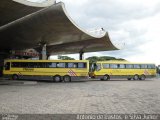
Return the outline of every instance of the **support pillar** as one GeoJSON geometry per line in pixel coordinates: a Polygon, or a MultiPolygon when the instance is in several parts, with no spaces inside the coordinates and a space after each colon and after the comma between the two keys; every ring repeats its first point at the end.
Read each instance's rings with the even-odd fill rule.
{"type": "Polygon", "coordinates": [[[3,73],[4,60],[10,58],[11,55],[10,50],[3,50],[5,51],[1,50],[0,53],[0,77],[2,77],[3,73]]]}
{"type": "Polygon", "coordinates": [[[39,57],[40,60],[46,60],[47,59],[47,55],[46,44],[43,44],[42,47],[42,49],[40,53],[41,53],[39,57]]]}
{"type": "Polygon", "coordinates": [[[84,58],[84,52],[80,52],[79,55],[79,60],[83,60],[84,58]]]}
{"type": "Polygon", "coordinates": [[[47,54],[47,60],[49,60],[50,56],[50,54],[47,54]]]}

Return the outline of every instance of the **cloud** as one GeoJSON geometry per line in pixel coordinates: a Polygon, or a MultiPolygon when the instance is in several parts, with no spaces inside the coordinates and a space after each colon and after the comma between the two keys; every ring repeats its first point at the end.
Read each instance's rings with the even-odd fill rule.
{"type": "Polygon", "coordinates": [[[32,2],[36,2],[40,3],[45,1],[47,0],[26,0],[32,2]]]}
{"type": "MultiPolygon", "coordinates": [[[[91,53],[87,53],[86,52],[85,57],[87,57],[95,55],[99,56],[106,55],[110,55],[115,57],[124,58],[131,61],[137,62],[141,61],[142,62],[152,62],[158,64],[160,64],[160,56],[158,55],[158,51],[160,51],[159,45],[160,43],[159,38],[160,32],[159,27],[160,29],[160,1],[158,0],[75,0],[60,0],[65,3],[67,10],[69,13],[71,17],[78,25],[84,29],[90,29],[102,27],[107,31],[109,32],[110,37],[113,42],[113,43],[118,45],[122,42],[125,43],[125,44],[122,50],[117,51],[101,52],[91,53]]],[[[78,55],[76,57],[78,60],[78,55]]]]}
{"type": "Polygon", "coordinates": [[[75,0],[77,1],[71,0],[60,0],[64,2],[65,2],[67,8],[69,12],[73,19],[75,19],[78,23],[86,28],[87,27],[93,27],[96,25],[107,25],[106,28],[113,28],[114,25],[115,29],[116,29],[117,24],[121,24],[123,22],[134,19],[138,19],[154,15],[155,14],[159,11],[159,1],[157,0],[154,1],[150,0],[115,0],[117,1],[109,0],[100,0],[102,1],[96,0],[75,0]],[[88,22],[81,22],[87,19],[88,19],[88,22]]]}

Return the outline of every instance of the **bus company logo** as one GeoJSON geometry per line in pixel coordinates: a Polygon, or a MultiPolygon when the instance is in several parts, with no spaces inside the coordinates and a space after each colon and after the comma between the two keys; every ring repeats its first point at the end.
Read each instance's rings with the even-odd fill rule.
{"type": "Polygon", "coordinates": [[[71,76],[77,76],[77,75],[73,70],[69,69],[68,74],[71,76]]]}
{"type": "Polygon", "coordinates": [[[149,74],[148,70],[144,70],[144,74],[146,75],[150,75],[149,74]]]}
{"type": "Polygon", "coordinates": [[[34,71],[34,69],[32,68],[23,68],[24,71],[34,71]]]}

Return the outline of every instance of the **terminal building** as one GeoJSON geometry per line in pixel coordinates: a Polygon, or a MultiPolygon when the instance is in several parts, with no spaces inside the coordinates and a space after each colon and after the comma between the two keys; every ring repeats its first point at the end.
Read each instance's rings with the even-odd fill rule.
{"type": "Polygon", "coordinates": [[[89,52],[105,51],[114,50],[119,50],[112,42],[109,37],[108,32],[103,29],[103,33],[99,36],[92,34],[86,30],[83,29],[76,25],[75,23],[68,14],[65,8],[65,4],[61,2],[57,3],[55,0],[47,0],[39,3],[33,2],[26,0],[0,0],[0,13],[1,17],[0,22],[0,65],[2,69],[4,59],[26,59],[31,57],[35,57],[41,59],[46,59],[52,55],[57,55],[68,54],[79,53],[80,59],[82,59],[84,53],[89,52]]]}

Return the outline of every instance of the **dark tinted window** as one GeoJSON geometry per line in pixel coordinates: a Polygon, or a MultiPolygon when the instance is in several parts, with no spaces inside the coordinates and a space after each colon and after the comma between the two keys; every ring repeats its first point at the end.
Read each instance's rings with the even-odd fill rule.
{"type": "Polygon", "coordinates": [[[45,68],[46,67],[46,63],[43,63],[39,62],[41,63],[31,62],[12,62],[11,66],[13,67],[22,68],[45,68]]]}
{"type": "Polygon", "coordinates": [[[29,67],[29,63],[25,62],[12,62],[11,66],[14,67],[29,67]]]}
{"type": "Polygon", "coordinates": [[[32,62],[29,62],[28,65],[29,68],[35,68],[36,67],[36,63],[32,62]]]}
{"type": "Polygon", "coordinates": [[[39,63],[35,63],[34,66],[36,68],[48,68],[49,67],[48,63],[42,62],[37,62],[39,63]]]}
{"type": "Polygon", "coordinates": [[[87,63],[71,63],[57,62],[58,63],[54,62],[12,62],[11,66],[14,67],[18,68],[16,67],[24,68],[86,68],[87,67],[87,63]]]}
{"type": "Polygon", "coordinates": [[[18,67],[18,63],[14,62],[12,62],[11,65],[11,67],[18,67]]]}
{"type": "Polygon", "coordinates": [[[27,62],[23,62],[21,63],[17,63],[21,65],[18,66],[23,67],[28,67],[28,63],[27,62]]]}

